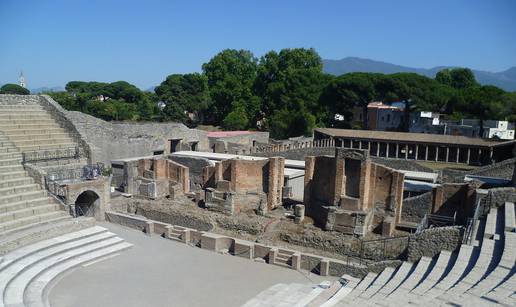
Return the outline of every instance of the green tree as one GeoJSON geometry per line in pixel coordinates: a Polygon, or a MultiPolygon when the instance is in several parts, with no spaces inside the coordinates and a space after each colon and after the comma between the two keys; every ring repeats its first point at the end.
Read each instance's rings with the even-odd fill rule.
{"type": "Polygon", "coordinates": [[[258,114],[251,114],[255,108],[247,105],[248,102],[255,101],[253,98],[252,86],[256,77],[257,65],[257,60],[250,51],[244,50],[240,50],[226,49],[216,55],[207,63],[203,64],[202,69],[208,80],[208,84],[211,98],[213,102],[209,111],[213,116],[214,123],[221,123],[224,118],[231,112],[234,104],[243,105],[249,118],[255,118],[258,114]]]}
{"type": "Polygon", "coordinates": [[[196,73],[191,74],[177,74],[169,75],[159,86],[154,89],[157,96],[161,100],[168,104],[177,104],[182,109],[190,113],[194,113],[196,118],[201,122],[204,122],[205,117],[207,117],[207,111],[210,105],[211,101],[208,88],[208,80],[206,76],[196,73]]]}
{"type": "Polygon", "coordinates": [[[242,130],[247,128],[249,124],[249,122],[245,108],[242,106],[237,106],[224,118],[223,123],[223,127],[228,130],[242,130]]]}
{"type": "Polygon", "coordinates": [[[440,71],[436,74],[435,80],[442,84],[450,86],[457,89],[462,89],[476,86],[480,85],[477,82],[473,73],[470,69],[466,68],[454,68],[452,69],[444,69],[440,71]]]}
{"type": "Polygon", "coordinates": [[[0,94],[8,94],[25,95],[29,95],[30,93],[31,92],[27,89],[19,85],[15,84],[6,84],[1,87],[0,88],[0,94]]]}
{"type": "Polygon", "coordinates": [[[254,87],[256,95],[260,97],[262,102],[261,113],[267,120],[271,128],[271,135],[276,138],[282,136],[295,136],[306,134],[307,129],[313,128],[315,122],[326,116],[324,107],[319,104],[319,99],[323,89],[331,79],[331,76],[325,75],[322,71],[322,60],[314,49],[295,48],[297,49],[283,49],[278,53],[274,51],[269,52],[261,58],[254,87]],[[309,115],[309,120],[301,121],[296,121],[294,126],[288,127],[277,120],[284,118],[285,110],[298,111],[296,116],[309,115]]]}
{"type": "MultiPolygon", "coordinates": [[[[360,106],[363,110],[364,114],[367,114],[367,105],[376,97],[375,86],[375,75],[366,73],[350,73],[341,76],[333,80],[326,88],[322,97],[322,100],[328,108],[330,116],[332,117],[336,114],[344,115],[346,119],[350,119],[351,113],[354,106],[360,106]]],[[[363,126],[367,127],[367,119],[364,115],[363,126]]]]}

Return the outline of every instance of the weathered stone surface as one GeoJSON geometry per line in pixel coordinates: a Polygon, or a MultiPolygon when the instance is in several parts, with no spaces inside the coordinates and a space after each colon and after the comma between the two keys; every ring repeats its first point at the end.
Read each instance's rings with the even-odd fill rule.
{"type": "Polygon", "coordinates": [[[420,233],[410,235],[410,239],[408,249],[408,261],[414,262],[424,256],[431,257],[438,255],[442,250],[453,251],[457,250],[460,246],[462,242],[463,232],[464,231],[463,227],[457,226],[452,226],[448,227],[444,227],[430,228],[425,230],[420,233]]]}
{"type": "Polygon", "coordinates": [[[410,222],[419,223],[424,216],[430,211],[432,198],[432,192],[427,192],[420,195],[413,197],[403,199],[402,214],[402,221],[410,222]]]}

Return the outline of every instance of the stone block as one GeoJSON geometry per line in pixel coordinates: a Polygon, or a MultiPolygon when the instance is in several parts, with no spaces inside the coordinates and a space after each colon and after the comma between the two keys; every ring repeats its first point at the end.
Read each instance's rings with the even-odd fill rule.
{"type": "Polygon", "coordinates": [[[327,259],[322,259],[320,262],[319,267],[319,271],[321,276],[328,276],[329,274],[329,267],[330,261],[327,259]]]}
{"type": "Polygon", "coordinates": [[[250,242],[236,239],[235,238],[233,255],[236,256],[245,258],[249,259],[253,259],[254,257],[254,246],[252,242],[250,242]]]}
{"type": "Polygon", "coordinates": [[[300,270],[301,268],[301,254],[299,253],[294,253],[291,257],[291,265],[292,269],[296,270],[300,270]]]}

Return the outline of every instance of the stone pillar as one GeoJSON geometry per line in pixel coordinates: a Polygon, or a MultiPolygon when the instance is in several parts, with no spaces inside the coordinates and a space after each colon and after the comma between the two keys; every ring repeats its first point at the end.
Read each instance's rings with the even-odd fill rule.
{"type": "Polygon", "coordinates": [[[148,221],[146,221],[144,231],[146,235],[151,236],[154,232],[154,222],[148,221]]]}
{"type": "Polygon", "coordinates": [[[447,145],[446,150],[446,158],[445,162],[448,163],[449,161],[449,148],[447,145]]]}
{"type": "Polygon", "coordinates": [[[362,142],[360,139],[359,144],[359,149],[362,149],[362,142]]]}
{"type": "Polygon", "coordinates": [[[460,159],[459,160],[460,154],[460,147],[457,147],[456,152],[456,163],[459,163],[460,159]]]}
{"type": "Polygon", "coordinates": [[[269,264],[275,264],[275,260],[278,252],[278,249],[276,248],[271,248],[269,251],[269,255],[268,255],[269,260],[269,264]]]}
{"type": "Polygon", "coordinates": [[[419,144],[416,144],[415,155],[415,160],[418,160],[419,144]]]}
{"type": "Polygon", "coordinates": [[[380,142],[377,142],[377,147],[376,156],[379,157],[380,153],[380,142]]]}
{"type": "Polygon", "coordinates": [[[435,161],[438,161],[439,147],[440,146],[436,146],[435,159],[435,161]]]}
{"type": "Polygon", "coordinates": [[[481,156],[482,152],[480,148],[478,150],[477,162],[480,163],[481,163],[481,156]]]}
{"type": "Polygon", "coordinates": [[[396,143],[396,153],[395,157],[398,158],[399,156],[399,143],[396,143]]]}
{"type": "Polygon", "coordinates": [[[408,144],[405,144],[405,159],[408,159],[408,144]]]}
{"type": "Polygon", "coordinates": [[[386,146],[386,157],[389,158],[389,144],[387,141],[386,146]]]}
{"type": "Polygon", "coordinates": [[[469,147],[467,150],[467,159],[466,164],[469,164],[470,162],[470,156],[471,150],[469,147]]]}
{"type": "Polygon", "coordinates": [[[305,206],[301,204],[297,204],[294,209],[295,209],[294,211],[295,219],[295,223],[299,223],[303,222],[305,215],[305,206]]]}
{"type": "Polygon", "coordinates": [[[300,270],[301,268],[301,255],[298,251],[291,256],[291,265],[292,269],[296,270],[300,270]]]}
{"type": "Polygon", "coordinates": [[[429,160],[428,159],[428,145],[425,145],[425,161],[429,160]]]}
{"type": "Polygon", "coordinates": [[[329,260],[327,259],[322,259],[320,262],[320,269],[319,267],[320,275],[323,276],[328,276],[329,274],[329,260]]]}
{"type": "Polygon", "coordinates": [[[493,147],[490,147],[489,151],[490,150],[489,156],[490,154],[490,159],[489,163],[492,164],[493,162],[493,147]]]}

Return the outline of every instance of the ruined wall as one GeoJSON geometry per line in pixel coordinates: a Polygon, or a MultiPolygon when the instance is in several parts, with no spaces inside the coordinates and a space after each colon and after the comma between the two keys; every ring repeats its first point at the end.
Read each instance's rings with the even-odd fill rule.
{"type": "Polygon", "coordinates": [[[107,122],[89,115],[80,112],[70,111],[62,111],[67,120],[71,122],[81,136],[91,149],[92,161],[108,164],[111,160],[142,156],[147,156],[151,155],[155,152],[162,151],[165,153],[170,152],[170,139],[182,139],[183,142],[180,149],[186,150],[190,150],[190,146],[189,142],[198,142],[197,150],[204,151],[209,151],[209,146],[207,132],[188,128],[182,124],[178,123],[125,123],[107,122]]]}
{"type": "Polygon", "coordinates": [[[406,222],[419,223],[423,218],[429,211],[431,207],[432,197],[432,192],[430,191],[420,195],[408,198],[406,198],[403,200],[401,220],[406,222]]]}
{"type": "MultiPolygon", "coordinates": [[[[307,148],[299,148],[286,151],[276,152],[262,152],[252,153],[253,156],[267,157],[278,156],[284,157],[285,159],[298,160],[305,160],[306,157],[313,156],[320,156],[324,155],[329,156],[334,156],[336,147],[309,147],[307,148]]],[[[427,167],[421,165],[414,161],[401,159],[385,158],[370,156],[372,162],[394,169],[424,172],[433,172],[433,170],[427,167]]]]}
{"type": "Polygon", "coordinates": [[[276,157],[265,160],[250,161],[252,160],[231,159],[216,162],[214,166],[206,166],[203,170],[203,187],[205,190],[205,202],[208,208],[218,209],[220,211],[230,211],[231,214],[252,209],[253,210],[271,210],[282,204],[282,192],[284,181],[284,159],[276,157]]]}
{"type": "Polygon", "coordinates": [[[401,214],[404,174],[371,162],[367,151],[337,148],[334,157],[325,156],[307,157],[305,161],[305,189],[303,202],[307,211],[307,215],[311,216],[318,225],[328,230],[334,230],[351,234],[364,234],[371,229],[375,229],[382,234],[391,235],[401,214]]]}
{"type": "Polygon", "coordinates": [[[475,204],[475,191],[477,187],[472,184],[460,184],[446,183],[433,188],[432,193],[432,202],[431,213],[451,217],[457,212],[457,221],[462,224],[469,217],[473,215],[475,204]]]}
{"type": "Polygon", "coordinates": [[[215,164],[207,159],[196,157],[185,157],[173,155],[168,155],[167,158],[168,159],[178,163],[188,168],[189,169],[190,185],[190,190],[193,191],[200,190],[202,186],[203,182],[203,171],[204,167],[208,166],[212,166],[215,164]]]}
{"type": "Polygon", "coordinates": [[[452,226],[450,227],[444,227],[430,228],[425,230],[420,233],[410,235],[409,240],[410,238],[408,249],[408,261],[415,262],[424,256],[429,257],[433,257],[439,254],[442,250],[455,251],[459,249],[462,242],[464,228],[456,226],[452,226]]]}

